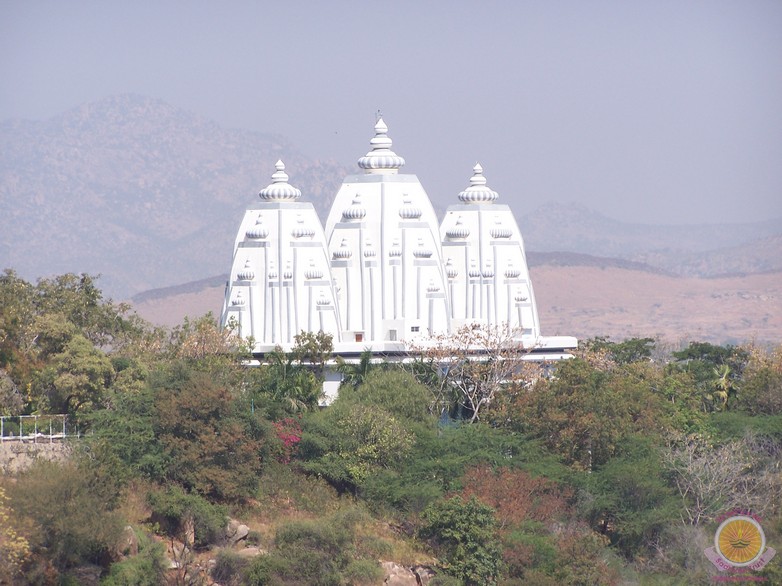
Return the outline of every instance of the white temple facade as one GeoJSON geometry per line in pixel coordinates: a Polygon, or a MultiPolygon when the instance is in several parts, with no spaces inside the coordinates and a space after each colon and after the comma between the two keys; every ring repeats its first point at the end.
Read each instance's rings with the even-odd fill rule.
{"type": "Polygon", "coordinates": [[[311,204],[298,201],[302,193],[290,184],[283,164],[279,161],[270,185],[260,191],[260,201],[246,210],[235,242],[233,260],[221,317],[222,325],[233,325],[241,337],[251,340],[256,356],[280,346],[284,351],[293,348],[295,335],[303,330],[331,334],[336,354],[349,357],[368,349],[387,356],[403,355],[411,343],[418,346],[469,325],[499,327],[529,350],[532,359],[558,359],[578,344],[573,336],[542,337],[521,234],[510,207],[495,202],[499,194],[488,188],[480,165],[475,165],[469,186],[458,195],[460,202],[449,207],[440,226],[428,195],[415,175],[400,172],[406,161],[392,151],[385,123],[378,119],[368,153],[357,161],[362,173],[346,176],[333,202],[324,230],[311,204]]]}

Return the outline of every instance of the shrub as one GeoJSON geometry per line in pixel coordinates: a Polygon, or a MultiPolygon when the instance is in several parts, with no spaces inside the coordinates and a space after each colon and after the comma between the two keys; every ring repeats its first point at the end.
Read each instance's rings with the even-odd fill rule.
{"type": "Polygon", "coordinates": [[[139,554],[113,564],[110,568],[108,575],[101,582],[101,586],[155,586],[161,583],[162,576],[166,568],[165,552],[162,544],[155,542],[143,533],[137,533],[139,548],[139,554]]]}
{"type": "Polygon", "coordinates": [[[275,538],[274,549],[270,554],[255,559],[244,576],[244,583],[253,586],[272,584],[299,584],[311,586],[338,586],[346,583],[358,585],[378,583],[381,577],[377,562],[369,560],[358,554],[356,544],[356,528],[365,518],[364,513],[353,507],[321,519],[289,522],[279,527],[275,538]]]}
{"type": "Polygon", "coordinates": [[[429,540],[444,563],[443,567],[448,574],[461,579],[467,584],[488,584],[495,583],[500,572],[501,560],[501,551],[493,509],[483,504],[474,497],[466,502],[457,496],[447,500],[436,502],[423,512],[423,524],[419,535],[429,540]]]}
{"type": "Polygon", "coordinates": [[[246,538],[246,542],[250,545],[257,546],[261,544],[262,538],[261,533],[257,531],[249,531],[246,538]]]}
{"type": "Polygon", "coordinates": [[[197,548],[218,542],[224,536],[227,519],[226,511],[223,506],[215,505],[198,495],[185,493],[179,486],[173,486],[164,491],[151,492],[148,496],[148,503],[152,509],[153,517],[160,525],[162,530],[169,535],[184,537],[182,533],[188,520],[192,518],[194,533],[194,544],[197,548]]]}
{"type": "Polygon", "coordinates": [[[343,573],[344,576],[353,586],[372,585],[380,583],[383,577],[383,570],[375,560],[363,559],[351,561],[345,569],[343,573]]]}
{"type": "Polygon", "coordinates": [[[118,541],[123,525],[121,518],[114,510],[116,495],[101,479],[90,471],[71,462],[59,464],[38,460],[25,472],[18,475],[17,482],[8,487],[9,504],[18,517],[21,525],[31,528],[27,536],[34,554],[43,559],[45,565],[51,564],[59,571],[87,562],[104,563],[110,551],[118,541]]]}
{"type": "Polygon", "coordinates": [[[211,575],[214,581],[219,583],[224,586],[237,586],[243,582],[241,581],[243,572],[248,565],[249,560],[230,550],[222,550],[217,554],[215,567],[211,570],[211,575]]]}

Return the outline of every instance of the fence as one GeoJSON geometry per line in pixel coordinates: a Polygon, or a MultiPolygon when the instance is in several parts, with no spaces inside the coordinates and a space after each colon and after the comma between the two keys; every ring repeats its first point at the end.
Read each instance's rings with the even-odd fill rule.
{"type": "Polygon", "coordinates": [[[0,442],[16,441],[33,442],[33,443],[46,442],[52,443],[56,440],[61,440],[67,437],[79,437],[79,430],[75,427],[69,426],[67,415],[63,414],[55,415],[34,415],[6,416],[0,417],[0,442]]]}

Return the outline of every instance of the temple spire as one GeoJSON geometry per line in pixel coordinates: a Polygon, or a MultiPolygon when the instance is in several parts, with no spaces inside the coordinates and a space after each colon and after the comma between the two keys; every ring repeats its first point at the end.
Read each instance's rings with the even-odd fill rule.
{"type": "Polygon", "coordinates": [[[405,159],[397,155],[391,150],[392,140],[387,136],[388,128],[382,117],[378,117],[377,121],[374,128],[376,134],[370,141],[371,150],[363,157],[358,160],[358,165],[368,173],[383,174],[390,174],[397,173],[399,169],[405,164],[405,159]]]}

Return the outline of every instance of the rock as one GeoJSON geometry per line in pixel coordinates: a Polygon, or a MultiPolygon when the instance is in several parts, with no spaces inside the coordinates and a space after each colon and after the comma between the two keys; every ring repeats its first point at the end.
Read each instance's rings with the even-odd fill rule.
{"type": "Polygon", "coordinates": [[[257,547],[247,547],[237,551],[237,555],[244,557],[255,557],[266,552],[257,547]]]}
{"type": "Polygon", "coordinates": [[[246,538],[249,533],[249,526],[242,524],[237,529],[236,533],[231,540],[232,544],[237,542],[246,538]]]}
{"type": "Polygon", "coordinates": [[[138,539],[131,525],[126,525],[123,530],[118,547],[118,554],[126,556],[133,556],[138,555],[139,552],[138,539]]]}
{"type": "Polygon", "coordinates": [[[226,528],[226,539],[230,544],[234,544],[241,540],[246,538],[249,532],[249,527],[234,519],[230,519],[226,528]]]}
{"type": "Polygon", "coordinates": [[[384,585],[395,586],[418,586],[419,583],[414,573],[409,568],[399,565],[394,562],[382,562],[382,566],[385,576],[383,583],[384,585]]]}
{"type": "Polygon", "coordinates": [[[417,566],[413,566],[411,569],[415,576],[418,578],[419,582],[422,586],[426,586],[434,577],[437,574],[428,566],[423,566],[419,565],[417,566]]]}

